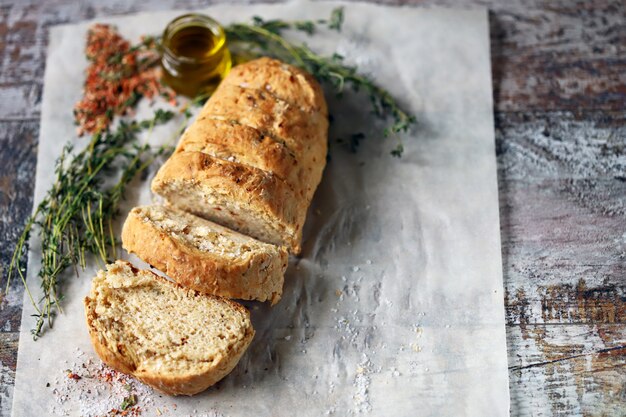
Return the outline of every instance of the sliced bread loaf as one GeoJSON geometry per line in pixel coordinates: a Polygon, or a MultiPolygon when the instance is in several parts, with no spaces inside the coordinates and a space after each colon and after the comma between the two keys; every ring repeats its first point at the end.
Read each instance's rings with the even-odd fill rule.
{"type": "Polygon", "coordinates": [[[242,68],[228,75],[205,105],[180,142],[177,152],[163,165],[152,183],[152,190],[166,199],[169,204],[269,243],[286,246],[296,254],[300,251],[303,225],[308,207],[321,178],[326,163],[328,120],[325,101],[320,87],[310,75],[273,59],[260,59],[242,65],[242,68]]]}
{"type": "Polygon", "coordinates": [[[272,173],[238,163],[220,159],[201,152],[179,152],[173,154],[160,169],[152,183],[152,190],[165,198],[170,205],[225,226],[265,242],[286,246],[295,253],[299,253],[302,228],[306,214],[306,204],[289,185],[272,173]]]}
{"type": "Polygon", "coordinates": [[[303,180],[295,190],[303,190],[307,208],[321,179],[326,162],[328,121],[326,117],[322,116],[318,113],[306,113],[284,101],[280,100],[261,90],[247,89],[227,84],[220,86],[201,111],[200,115],[194,124],[203,124],[210,120],[219,120],[229,123],[242,125],[252,128],[273,139],[284,144],[297,160],[299,169],[302,173],[299,178],[303,180]]]}
{"type": "Polygon", "coordinates": [[[93,280],[90,294],[85,299],[86,318],[92,343],[97,353],[104,362],[115,369],[131,375],[165,393],[175,395],[192,395],[206,389],[224,377],[233,369],[252,340],[254,333],[249,317],[249,312],[239,304],[220,297],[205,295],[178,285],[147,271],[137,270],[128,262],[118,261],[107,267],[107,271],[100,271],[93,280]]]}
{"type": "Polygon", "coordinates": [[[122,235],[123,248],[165,273],[181,285],[201,292],[230,298],[265,301],[275,304],[281,297],[284,279],[284,272],[288,263],[288,254],[285,248],[261,242],[191,214],[169,207],[154,205],[134,208],[129,214],[124,224],[122,235]]]}

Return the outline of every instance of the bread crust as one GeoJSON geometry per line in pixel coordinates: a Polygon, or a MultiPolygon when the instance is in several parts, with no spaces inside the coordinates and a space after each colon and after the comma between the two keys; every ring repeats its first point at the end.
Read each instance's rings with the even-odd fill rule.
{"type": "Polygon", "coordinates": [[[201,123],[193,123],[184,133],[177,147],[176,152],[196,151],[208,154],[218,158],[248,165],[273,173],[290,184],[295,190],[304,192],[307,188],[307,177],[298,160],[293,153],[281,142],[276,140],[254,128],[236,123],[205,118],[201,123]]]}
{"type": "MultiPolygon", "coordinates": [[[[255,333],[251,325],[245,328],[245,332],[232,346],[228,355],[221,355],[204,371],[187,375],[171,375],[139,370],[136,365],[127,357],[118,352],[115,352],[108,347],[102,335],[93,324],[97,317],[93,287],[91,294],[84,299],[85,313],[91,342],[96,352],[102,361],[112,368],[120,372],[132,375],[143,382],[168,395],[193,395],[203,391],[220,380],[232,371],[251,342],[255,333]]],[[[242,305],[223,298],[222,301],[227,303],[244,315],[249,323],[249,313],[242,305]]],[[[149,271],[141,271],[151,274],[155,280],[159,280],[167,285],[180,286],[154,274],[149,271]]],[[[132,265],[124,261],[118,261],[115,263],[127,264],[136,270],[132,265]]],[[[199,296],[208,297],[215,297],[211,295],[204,295],[196,292],[199,296]]]]}
{"type": "Polygon", "coordinates": [[[195,124],[202,124],[211,120],[218,120],[228,123],[240,124],[254,129],[283,143],[293,154],[297,160],[299,173],[294,188],[302,193],[308,206],[322,177],[326,162],[328,121],[326,117],[316,113],[306,113],[295,107],[261,90],[248,89],[229,84],[225,84],[220,86],[202,110],[195,124]]]}
{"type": "Polygon", "coordinates": [[[227,200],[267,217],[276,230],[282,230],[280,241],[268,242],[289,247],[295,253],[299,253],[302,228],[306,214],[307,203],[285,182],[273,174],[253,167],[221,159],[199,152],[180,152],[172,155],[160,169],[152,182],[152,191],[162,196],[173,206],[234,229],[263,241],[268,241],[256,234],[241,218],[240,214],[231,211],[209,201],[199,201],[192,206],[186,203],[180,198],[183,193],[193,193],[200,198],[203,190],[217,193],[227,200]],[[219,210],[222,217],[217,218],[215,210],[219,210]]]}
{"type": "Polygon", "coordinates": [[[283,247],[276,247],[274,252],[257,250],[238,258],[227,258],[215,253],[204,252],[160,229],[152,222],[148,221],[141,212],[141,208],[137,207],[130,212],[123,226],[122,235],[123,248],[163,272],[183,286],[200,292],[229,298],[264,301],[270,301],[273,306],[278,302],[282,294],[284,275],[288,262],[288,253],[283,247]]]}
{"type": "Polygon", "coordinates": [[[223,83],[246,88],[264,90],[283,100],[299,107],[306,112],[317,112],[325,116],[329,115],[322,88],[314,77],[296,67],[268,57],[263,57],[258,59],[233,67],[223,83]]]}
{"type": "Polygon", "coordinates": [[[327,148],[327,141],[328,119],[318,113],[305,113],[298,108],[261,90],[248,89],[228,84],[222,84],[215,92],[202,109],[196,124],[207,118],[219,119],[226,121],[233,121],[243,125],[249,126],[284,142],[291,151],[304,163],[324,164],[327,148]]]}

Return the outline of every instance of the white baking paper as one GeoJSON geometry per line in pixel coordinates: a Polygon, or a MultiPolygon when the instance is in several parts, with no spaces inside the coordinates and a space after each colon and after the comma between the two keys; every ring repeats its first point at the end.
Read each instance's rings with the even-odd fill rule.
{"type": "MultiPolygon", "coordinates": [[[[306,416],[364,414],[376,416],[508,416],[509,405],[491,81],[487,11],[375,6],[347,2],[343,32],[321,31],[306,41],[315,49],[326,53],[339,52],[395,95],[415,114],[419,123],[410,134],[401,136],[406,150],[401,160],[388,155],[397,138],[382,139],[382,126],[371,114],[367,98],[346,93],[341,100],[328,93],[333,121],[330,140],[359,131],[367,136],[355,155],[333,141],[330,159],[307,220],[303,256],[290,259],[283,300],[275,307],[249,302],[257,337],[233,373],[209,391],[190,398],[138,397],[144,415],[277,416],[306,416]]],[[[40,340],[33,342],[30,332],[34,322],[30,301],[25,298],[13,408],[13,416],[88,415],[96,413],[83,395],[53,393],[68,368],[77,366],[77,355],[97,360],[88,340],[82,303],[97,265],[93,263],[78,279],[68,275],[62,314],[40,340]]],[[[52,28],[46,68],[35,197],[40,202],[53,177],[54,160],[68,138],[77,142],[71,109],[80,96],[86,63],[83,52],[87,23],[52,28]]],[[[336,3],[297,2],[277,5],[225,5],[212,7],[204,11],[224,23],[251,18],[313,19],[327,17],[336,3]]],[[[142,34],[159,34],[168,21],[182,12],[174,11],[97,20],[116,23],[124,36],[136,41],[142,34]]],[[[125,209],[152,201],[147,180],[133,185],[125,209]]],[[[171,141],[177,122],[154,131],[148,139],[156,144],[171,141]]],[[[30,252],[28,272],[29,287],[37,292],[38,250],[30,252]]],[[[139,113],[151,114],[146,102],[139,113]]]]}

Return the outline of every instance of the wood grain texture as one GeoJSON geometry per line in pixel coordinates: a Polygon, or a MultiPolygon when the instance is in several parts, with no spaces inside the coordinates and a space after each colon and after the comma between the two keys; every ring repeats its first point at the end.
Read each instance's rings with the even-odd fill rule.
{"type": "Polygon", "coordinates": [[[626,112],[586,111],[578,114],[570,112],[496,113],[496,124],[505,300],[509,354],[512,415],[527,416],[541,415],[556,416],[626,416],[626,257],[626,184],[623,179],[626,168],[626,112]]]}
{"type": "MultiPolygon", "coordinates": [[[[0,122],[0,143],[3,149],[0,153],[0,243],[0,269],[3,279],[1,284],[5,285],[6,269],[10,262],[15,243],[22,232],[22,225],[30,214],[32,209],[32,196],[34,189],[33,175],[36,165],[36,149],[39,130],[39,123],[34,121],[14,121],[12,122],[0,122]]],[[[0,332],[18,332],[21,319],[21,310],[23,287],[20,282],[14,280],[8,295],[0,294],[0,332]]]]}
{"type": "MultiPolygon", "coordinates": [[[[626,416],[626,108],[626,8],[621,1],[520,0],[510,1],[393,0],[380,3],[465,7],[486,6],[490,9],[492,63],[500,201],[512,416],[626,416]]],[[[42,86],[48,31],[51,25],[131,12],[202,7],[208,3],[199,0],[119,1],[110,2],[57,0],[42,2],[31,0],[0,4],[0,129],[0,248],[1,267],[5,268],[21,225],[31,210],[42,86]]],[[[17,284],[14,292],[0,301],[0,416],[9,415],[14,377],[22,294],[17,284]]]]}
{"type": "Polygon", "coordinates": [[[15,381],[16,361],[17,359],[16,354],[18,346],[19,333],[13,332],[8,333],[0,332],[0,416],[10,416],[10,410],[13,393],[13,389],[15,381]]]}
{"type": "Polygon", "coordinates": [[[626,368],[624,364],[624,355],[626,351],[626,332],[623,325],[597,325],[565,325],[561,326],[549,325],[511,326],[507,328],[510,360],[510,385],[517,388],[511,390],[511,400],[512,416],[576,416],[580,415],[599,417],[623,416],[626,397],[626,368]]]}

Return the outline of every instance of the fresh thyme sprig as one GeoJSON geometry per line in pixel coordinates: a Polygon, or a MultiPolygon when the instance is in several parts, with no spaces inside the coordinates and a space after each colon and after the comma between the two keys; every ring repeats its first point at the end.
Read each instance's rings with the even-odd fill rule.
{"type": "Polygon", "coordinates": [[[129,123],[122,121],[114,132],[104,132],[94,135],[84,150],[74,154],[71,144],[66,146],[56,164],[55,182],[27,222],[13,255],[6,284],[8,290],[11,278],[16,274],[21,278],[36,312],[37,321],[32,333],[35,338],[40,336],[46,323],[51,327],[54,311],[61,309],[59,289],[62,274],[68,267],[85,268],[87,253],[95,254],[104,264],[114,258],[117,241],[113,233],[112,223],[117,214],[124,192],[131,180],[146,169],[154,159],[168,150],[170,146],[164,146],[153,149],[148,143],[140,144],[137,139],[139,132],[167,122],[175,115],[169,111],[157,110],[152,119],[129,123]],[[41,263],[39,274],[43,295],[41,301],[37,302],[26,285],[25,269],[21,262],[29,237],[35,231],[41,239],[41,263]],[[114,172],[119,172],[119,179],[111,185],[104,180],[114,172]]]}
{"type": "MultiPolygon", "coordinates": [[[[280,20],[264,20],[259,17],[254,17],[251,24],[235,23],[225,28],[227,37],[232,44],[241,46],[250,53],[270,55],[298,66],[306,70],[319,80],[331,84],[338,93],[342,93],[347,84],[355,91],[364,91],[368,94],[374,113],[382,118],[389,116],[393,119],[393,124],[384,131],[385,137],[401,132],[407,132],[416,119],[404,110],[387,90],[377,85],[369,78],[358,73],[356,67],[345,64],[343,56],[336,54],[330,57],[326,57],[319,55],[313,51],[305,44],[295,44],[287,40],[283,35],[284,30],[298,30],[309,34],[313,34],[318,24],[326,24],[328,28],[340,31],[343,21],[343,8],[338,8],[333,11],[329,20],[287,22],[280,20]]],[[[397,147],[390,153],[394,156],[401,157],[403,150],[403,146],[401,140],[397,147]]]]}

